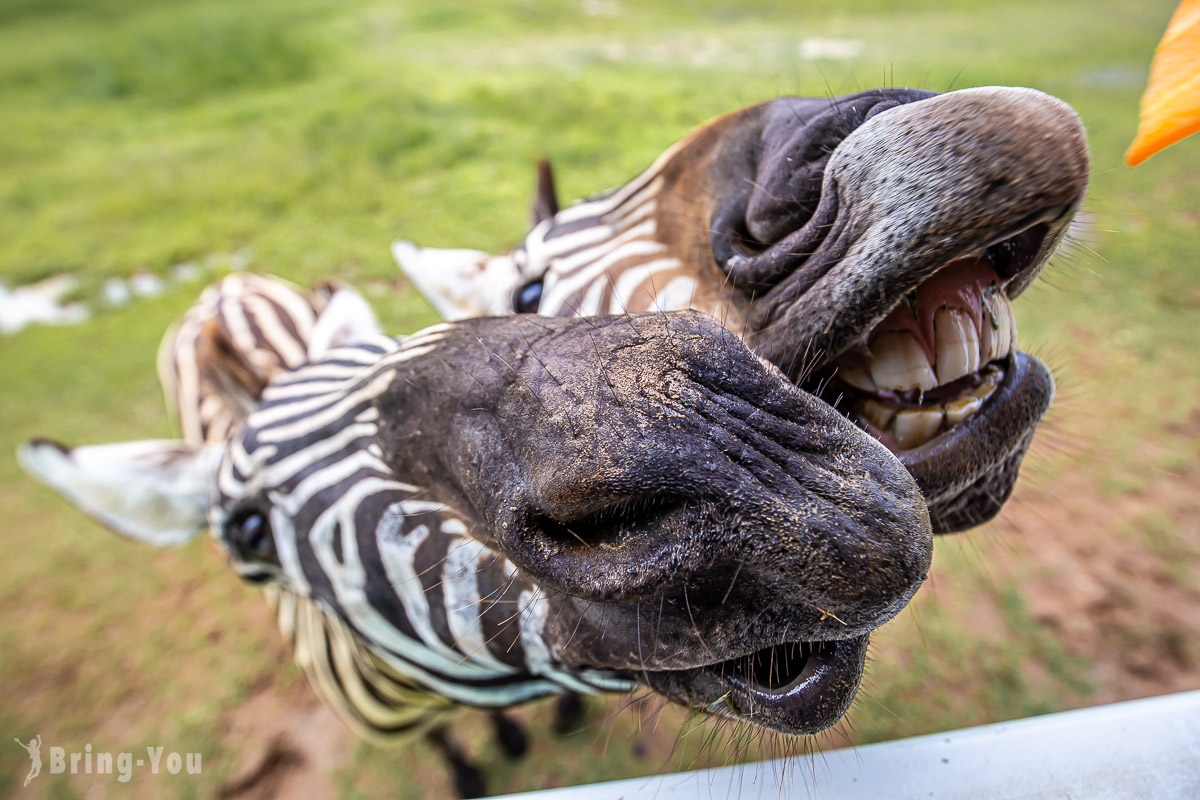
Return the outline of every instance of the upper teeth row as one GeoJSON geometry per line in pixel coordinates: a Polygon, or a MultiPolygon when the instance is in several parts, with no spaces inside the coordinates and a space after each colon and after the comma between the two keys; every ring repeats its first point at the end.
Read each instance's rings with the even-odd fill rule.
{"type": "Polygon", "coordinates": [[[877,334],[868,344],[872,357],[866,367],[848,363],[839,365],[838,376],[849,384],[866,391],[888,390],[899,391],[918,390],[927,391],[977,371],[987,363],[1007,356],[1016,342],[1017,330],[1010,306],[1000,291],[994,291],[981,298],[980,323],[978,327],[969,312],[959,308],[947,307],[936,310],[934,320],[934,363],[930,362],[925,350],[914,334],[908,331],[888,331],[877,334]]]}

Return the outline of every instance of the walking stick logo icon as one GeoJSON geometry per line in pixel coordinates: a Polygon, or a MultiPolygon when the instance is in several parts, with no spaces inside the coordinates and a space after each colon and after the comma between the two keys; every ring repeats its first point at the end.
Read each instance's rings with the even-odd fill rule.
{"type": "Polygon", "coordinates": [[[36,735],[27,744],[22,742],[18,739],[13,740],[28,752],[32,763],[30,771],[25,780],[24,785],[27,787],[32,780],[40,774],[41,768],[41,751],[42,741],[40,735],[36,735]]]}

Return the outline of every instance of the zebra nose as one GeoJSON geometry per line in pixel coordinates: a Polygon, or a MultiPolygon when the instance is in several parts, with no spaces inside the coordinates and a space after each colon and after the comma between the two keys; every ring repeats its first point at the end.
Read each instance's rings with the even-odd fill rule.
{"type": "MultiPolygon", "coordinates": [[[[606,410],[606,423],[591,427],[590,436],[547,443],[544,429],[522,443],[523,478],[499,485],[507,498],[493,518],[501,545],[511,560],[545,586],[588,601],[626,603],[668,596],[687,588],[692,599],[715,594],[714,606],[737,572],[739,589],[756,586],[778,606],[818,605],[854,625],[869,625],[895,612],[897,600],[908,600],[925,575],[932,549],[928,515],[916,484],[894,456],[831,407],[792,385],[778,370],[759,361],[743,344],[698,318],[682,318],[709,335],[689,338],[685,326],[672,331],[677,368],[650,391],[619,395],[606,410]]],[[[608,369],[614,393],[635,384],[636,366],[613,364],[608,369]]]]}
{"type": "Polygon", "coordinates": [[[838,203],[858,233],[851,252],[903,252],[909,259],[944,249],[937,257],[945,261],[956,252],[988,246],[1039,223],[1058,223],[1082,202],[1089,176],[1088,147],[1081,119],[1065,102],[1036,90],[1016,87],[978,87],[954,92],[891,109],[876,116],[849,135],[830,159],[825,180],[837,187],[838,203]]]}

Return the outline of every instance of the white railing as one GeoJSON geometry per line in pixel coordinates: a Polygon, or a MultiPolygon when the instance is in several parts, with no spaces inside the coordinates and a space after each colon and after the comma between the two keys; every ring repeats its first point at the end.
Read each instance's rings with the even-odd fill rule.
{"type": "Polygon", "coordinates": [[[1200,800],[1200,690],[858,747],[830,751],[814,756],[506,796],[505,800],[642,800],[860,800],[886,798],[890,800],[1058,798],[1097,800],[1144,798],[1155,800],[1200,800]]]}

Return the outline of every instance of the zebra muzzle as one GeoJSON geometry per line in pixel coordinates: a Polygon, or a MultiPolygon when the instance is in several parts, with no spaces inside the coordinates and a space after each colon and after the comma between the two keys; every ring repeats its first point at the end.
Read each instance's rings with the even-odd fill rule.
{"type": "Polygon", "coordinates": [[[830,406],[796,387],[782,372],[753,355],[737,337],[706,316],[688,313],[575,322],[555,340],[537,342],[539,362],[528,361],[495,424],[520,469],[496,470],[479,450],[493,448],[493,440],[480,441],[461,462],[472,466],[464,482],[473,504],[482,509],[506,556],[547,593],[549,608],[544,637],[555,660],[568,668],[620,670],[675,699],[753,719],[787,732],[810,732],[830,725],[847,707],[857,687],[869,632],[897,614],[926,577],[932,549],[927,513],[917,485],[890,452],[830,406]],[[576,334],[594,357],[588,370],[567,369],[576,334]],[[588,398],[589,406],[566,408],[557,404],[564,398],[588,398]],[[588,436],[574,436],[586,423],[588,436]]]}

